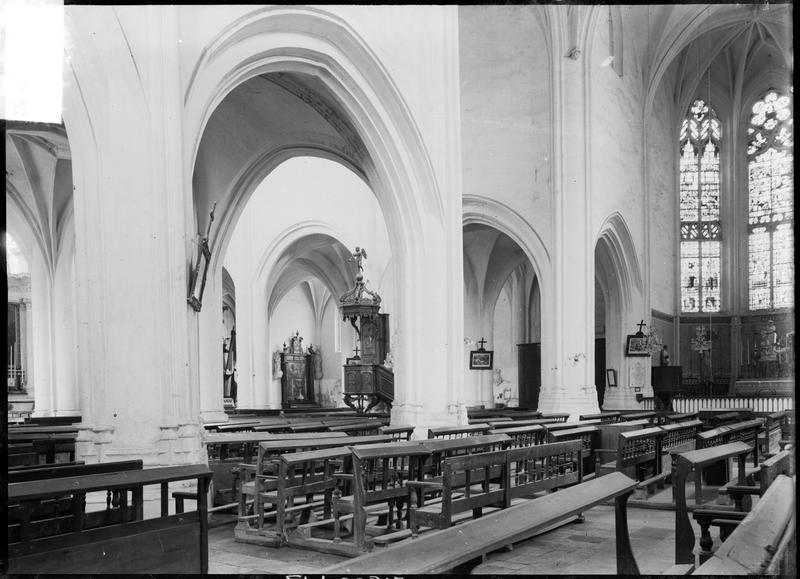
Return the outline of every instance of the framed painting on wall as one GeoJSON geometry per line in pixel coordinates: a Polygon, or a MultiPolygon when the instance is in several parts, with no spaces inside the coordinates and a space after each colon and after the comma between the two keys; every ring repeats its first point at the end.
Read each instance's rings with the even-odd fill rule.
{"type": "Polygon", "coordinates": [[[483,350],[470,351],[470,369],[492,369],[493,365],[493,351],[483,350]]]}
{"type": "Polygon", "coordinates": [[[626,356],[648,356],[650,355],[647,336],[643,335],[628,335],[626,345],[626,356]]]}

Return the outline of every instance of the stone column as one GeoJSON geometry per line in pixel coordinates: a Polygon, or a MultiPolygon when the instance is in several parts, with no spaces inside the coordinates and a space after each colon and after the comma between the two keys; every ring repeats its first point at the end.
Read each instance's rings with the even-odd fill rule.
{"type": "Polygon", "coordinates": [[[64,93],[79,91],[81,98],[66,94],[67,103],[84,103],[85,111],[65,111],[74,164],[79,367],[83,423],[78,440],[78,459],[85,456],[105,460],[142,457],[147,465],[195,462],[203,458],[198,430],[199,404],[196,385],[190,384],[188,343],[190,306],[186,303],[188,261],[185,241],[189,217],[190,181],[187,177],[181,136],[182,106],[178,61],[179,33],[175,6],[105,8],[73,6],[64,11],[73,75],[64,93]],[[127,39],[143,35],[142,42],[130,44],[127,39]]]}
{"type": "Polygon", "coordinates": [[[570,412],[570,420],[576,420],[580,414],[599,411],[594,384],[594,262],[590,180],[590,147],[591,135],[589,123],[588,73],[580,35],[566,33],[581,22],[582,7],[570,7],[569,13],[559,6],[548,6],[552,42],[551,61],[552,87],[554,220],[553,261],[554,284],[553,303],[541,306],[554,309],[553,367],[543,371],[543,381],[538,410],[549,412],[570,412]]]}
{"type": "Polygon", "coordinates": [[[55,405],[55,396],[53,370],[54,360],[52,274],[45,260],[37,248],[34,252],[30,265],[31,279],[31,326],[33,358],[33,373],[32,378],[29,382],[32,386],[28,393],[34,396],[34,417],[53,416],[55,405]]]}

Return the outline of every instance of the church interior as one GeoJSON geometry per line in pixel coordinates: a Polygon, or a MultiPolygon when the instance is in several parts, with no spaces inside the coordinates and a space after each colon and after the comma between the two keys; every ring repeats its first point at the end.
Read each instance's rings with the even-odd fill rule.
{"type": "Polygon", "coordinates": [[[795,574],[794,464],[793,11],[792,3],[622,5],[561,3],[451,6],[51,5],[32,31],[23,27],[25,1],[4,7],[6,217],[3,238],[8,300],[6,425],[8,553],[0,563],[10,573],[188,572],[369,574],[480,573],[521,574],[592,573],[543,556],[583,530],[571,549],[586,562],[607,550],[610,574],[795,574]],[[57,110],[48,116],[19,112],[38,99],[26,83],[49,73],[57,110]],[[19,48],[28,36],[41,44],[46,17],[54,21],[53,50],[19,48]],[[645,560],[649,542],[664,550],[663,564],[645,560]],[[264,566],[227,563],[231,550],[264,566]]]}

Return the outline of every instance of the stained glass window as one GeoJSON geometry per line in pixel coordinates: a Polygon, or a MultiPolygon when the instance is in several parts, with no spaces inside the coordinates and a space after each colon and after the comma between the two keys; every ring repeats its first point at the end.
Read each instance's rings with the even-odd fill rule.
{"type": "Polygon", "coordinates": [[[793,259],[793,137],[792,94],[781,94],[775,90],[770,90],[753,107],[748,134],[749,210],[748,214],[749,240],[749,306],[751,310],[793,307],[794,264],[793,259]]]}
{"type": "Polygon", "coordinates": [[[681,311],[686,312],[719,312],[721,305],[720,277],[721,273],[721,248],[722,230],[720,222],[720,124],[713,110],[703,100],[697,100],[692,105],[682,124],[680,134],[680,210],[681,232],[681,311]]]}

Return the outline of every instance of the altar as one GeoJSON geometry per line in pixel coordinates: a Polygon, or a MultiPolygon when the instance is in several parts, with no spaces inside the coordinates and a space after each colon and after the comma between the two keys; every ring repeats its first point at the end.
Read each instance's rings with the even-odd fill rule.
{"type": "Polygon", "coordinates": [[[737,380],[734,385],[734,395],[739,396],[762,396],[766,395],[775,396],[794,396],[794,390],[795,380],[790,378],[777,378],[775,379],[757,379],[737,380]]]}

